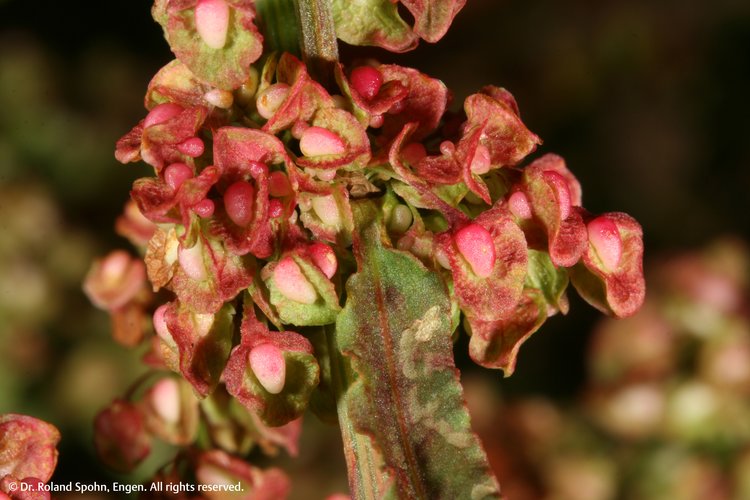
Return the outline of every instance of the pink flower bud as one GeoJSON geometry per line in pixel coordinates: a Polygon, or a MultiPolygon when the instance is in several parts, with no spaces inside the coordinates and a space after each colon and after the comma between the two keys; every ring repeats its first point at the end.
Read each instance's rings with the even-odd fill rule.
{"type": "Polygon", "coordinates": [[[376,129],[382,127],[384,123],[384,117],[381,113],[376,115],[371,115],[369,123],[369,127],[376,129]]]}
{"type": "Polygon", "coordinates": [[[426,148],[420,143],[415,142],[409,144],[401,150],[401,155],[403,159],[407,161],[411,165],[416,165],[423,159],[427,156],[426,148]]]}
{"type": "Polygon", "coordinates": [[[441,142],[440,147],[439,145],[440,152],[444,155],[448,156],[452,156],[455,152],[455,145],[451,142],[446,140],[446,141],[441,142]]]}
{"type": "Polygon", "coordinates": [[[223,109],[227,109],[231,108],[233,104],[234,98],[232,93],[228,91],[220,89],[214,89],[204,94],[204,98],[207,102],[213,106],[223,109]]]}
{"type": "Polygon", "coordinates": [[[292,191],[289,180],[286,174],[280,171],[274,171],[269,176],[269,192],[272,197],[284,197],[289,195],[292,191]]]}
{"type": "Polygon", "coordinates": [[[202,218],[207,218],[211,217],[214,213],[215,209],[215,205],[213,201],[207,198],[205,198],[192,207],[193,211],[197,214],[202,218]]]}
{"type": "Polygon", "coordinates": [[[309,124],[302,120],[297,120],[293,125],[291,130],[292,136],[298,140],[301,138],[304,133],[310,126],[309,124]]]}
{"type": "Polygon", "coordinates": [[[255,190],[249,182],[242,180],[236,182],[229,186],[224,194],[224,204],[227,214],[232,221],[239,226],[243,227],[247,227],[253,219],[253,214],[255,190]]]}
{"type": "Polygon", "coordinates": [[[325,155],[331,155],[342,154],[346,152],[346,145],[342,139],[335,133],[327,129],[313,126],[306,129],[302,135],[299,146],[301,151],[304,156],[311,157],[325,155]]]}
{"type": "Polygon", "coordinates": [[[144,120],[144,128],[163,123],[174,117],[182,112],[184,108],[174,103],[164,103],[156,106],[150,111],[144,120]]]}
{"type": "Polygon", "coordinates": [[[601,261],[608,270],[613,270],[617,269],[622,258],[623,246],[621,237],[616,224],[610,219],[605,214],[590,221],[587,225],[588,238],[596,253],[601,261]]]}
{"type": "Polygon", "coordinates": [[[286,372],[285,359],[283,353],[279,348],[272,344],[268,343],[264,343],[253,348],[249,353],[248,358],[251,369],[264,389],[271,394],[278,394],[284,389],[286,372]]]}
{"type": "Polygon", "coordinates": [[[256,107],[259,114],[266,119],[270,119],[280,107],[288,95],[290,89],[289,85],[282,83],[278,83],[270,86],[261,92],[258,97],[256,103],[256,107]]]}
{"type": "Polygon", "coordinates": [[[183,154],[192,158],[198,158],[203,154],[205,150],[205,146],[203,140],[198,137],[192,137],[188,139],[177,145],[178,151],[183,154]]]}
{"type": "Polygon", "coordinates": [[[105,310],[115,310],[127,304],[141,289],[145,283],[146,275],[145,264],[139,259],[132,258],[126,251],[118,250],[112,252],[102,259],[96,261],[92,266],[87,275],[83,285],[83,290],[94,305],[105,310]]]}
{"type": "Polygon", "coordinates": [[[481,175],[486,173],[490,170],[491,164],[490,152],[489,152],[488,148],[480,144],[477,148],[474,156],[472,160],[470,168],[473,173],[481,175]]]}
{"type": "Polygon", "coordinates": [[[323,223],[330,226],[338,227],[341,221],[339,209],[335,199],[331,194],[326,196],[319,196],[312,198],[311,204],[314,211],[323,223]]]}
{"type": "Polygon", "coordinates": [[[317,242],[308,247],[308,252],[313,262],[323,273],[329,279],[333,277],[337,269],[337,259],[335,253],[330,246],[320,242],[317,242]]]}
{"type": "Polygon", "coordinates": [[[276,286],[280,293],[291,300],[305,304],[313,304],[317,299],[318,295],[314,287],[303,274],[296,262],[290,256],[286,256],[279,261],[274,270],[273,275],[273,279],[276,286]]]}
{"type": "Polygon", "coordinates": [[[521,219],[530,219],[532,215],[531,207],[527,197],[523,192],[517,191],[510,196],[508,202],[510,211],[517,217],[521,219]]]}
{"type": "Polygon", "coordinates": [[[566,179],[558,172],[552,170],[548,170],[543,173],[544,180],[550,184],[551,184],[556,194],[556,198],[559,207],[561,220],[567,219],[570,214],[571,204],[571,199],[569,187],[566,179]]]}
{"type": "Polygon", "coordinates": [[[271,199],[269,202],[269,217],[276,218],[282,215],[283,211],[283,206],[281,202],[277,199],[271,199]]]}
{"type": "Polygon", "coordinates": [[[201,281],[206,279],[207,271],[205,266],[203,252],[201,243],[197,242],[192,248],[183,248],[181,244],[178,250],[178,259],[180,266],[187,275],[194,280],[201,281]]]}
{"type": "Polygon", "coordinates": [[[199,35],[206,45],[214,49],[221,49],[225,46],[228,32],[230,15],[229,6],[224,0],[198,0],[194,14],[196,29],[199,35]]]}
{"type": "Polygon", "coordinates": [[[155,383],[149,393],[150,401],[152,406],[156,412],[166,423],[173,424],[179,422],[181,405],[180,390],[178,383],[174,378],[164,378],[155,383]]]}
{"type": "Polygon", "coordinates": [[[383,76],[377,69],[370,66],[361,66],[356,68],[352,71],[350,80],[353,88],[356,90],[358,94],[368,101],[374,98],[378,93],[383,83],[383,76]]]}
{"type": "Polygon", "coordinates": [[[485,278],[491,275],[496,261],[496,257],[494,241],[490,233],[483,227],[476,223],[472,223],[464,227],[455,234],[454,239],[458,250],[470,265],[474,273],[481,278],[485,278]]]}
{"type": "Polygon", "coordinates": [[[189,166],[183,163],[173,163],[164,169],[164,179],[173,191],[177,191],[182,184],[187,180],[193,177],[193,171],[189,166]]]}
{"type": "Polygon", "coordinates": [[[168,342],[173,342],[172,336],[168,328],[165,315],[167,310],[169,306],[168,304],[163,304],[156,309],[153,315],[153,326],[155,331],[160,338],[168,342]]]}

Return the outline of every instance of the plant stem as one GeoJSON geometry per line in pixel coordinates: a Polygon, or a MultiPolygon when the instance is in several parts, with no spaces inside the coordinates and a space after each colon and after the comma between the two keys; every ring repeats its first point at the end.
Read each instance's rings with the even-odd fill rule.
{"type": "Polygon", "coordinates": [[[338,62],[338,48],[331,4],[331,0],[294,0],[296,5],[297,22],[300,29],[300,43],[303,59],[311,76],[325,87],[330,88],[334,81],[333,72],[334,65],[338,62]]]}
{"type": "Polygon", "coordinates": [[[342,355],[337,344],[335,328],[326,328],[326,338],[331,368],[332,387],[336,398],[338,419],[344,445],[344,452],[347,463],[348,477],[352,498],[359,500],[380,500],[389,485],[383,482],[385,475],[383,469],[384,464],[380,455],[373,447],[371,438],[356,431],[349,416],[347,393],[356,376],[346,359],[342,355]]]}

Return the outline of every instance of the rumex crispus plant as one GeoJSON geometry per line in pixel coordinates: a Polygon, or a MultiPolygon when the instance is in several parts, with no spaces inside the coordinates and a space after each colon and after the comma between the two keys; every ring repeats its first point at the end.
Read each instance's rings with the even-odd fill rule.
{"type": "Polygon", "coordinates": [[[290,485],[280,469],[261,470],[240,460],[254,444],[296,452],[301,416],[309,409],[325,421],[338,422],[344,440],[351,493],[355,498],[495,498],[500,490],[470,423],[453,357],[453,339],[470,334],[469,356],[482,366],[513,372],[519,347],[549,316],[569,310],[565,292],[570,281],[593,306],[619,317],[633,314],[644,299],[641,226],[623,213],[591,214],[582,208],[581,186],[560,157],[547,153],[524,167],[518,166],[542,141],[522,123],[515,98],[504,88],[488,86],[465,99],[462,111],[449,111],[451,95],[443,83],[414,69],[371,61],[347,66],[338,60],[336,36],[353,45],[375,45],[396,52],[412,49],[420,38],[432,42],[439,40],[465,2],[459,0],[332,2],[324,0],[156,0],[152,11],[176,57],[156,74],[147,88],[145,118],[117,143],[115,155],[123,163],[143,160],[154,168],[154,176],[137,180],[117,229],[141,251],[138,259],[118,251],[95,263],[84,286],[93,302],[112,313],[117,340],[127,345],[151,344],[146,360],[156,371],[97,417],[97,446],[106,462],[126,471],[143,461],[155,436],[184,448],[160,474],[161,481],[242,482],[245,496],[276,498],[284,496],[290,485]]]}

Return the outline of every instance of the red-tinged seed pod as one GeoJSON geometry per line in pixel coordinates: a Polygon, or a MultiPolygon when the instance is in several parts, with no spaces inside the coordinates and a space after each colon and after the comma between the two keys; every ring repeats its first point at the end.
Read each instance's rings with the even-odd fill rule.
{"type": "Polygon", "coordinates": [[[320,169],[316,171],[316,175],[320,180],[325,182],[329,182],[334,180],[337,174],[337,169],[320,169]]]}
{"type": "Polygon", "coordinates": [[[194,158],[198,158],[204,153],[205,149],[205,145],[202,139],[198,137],[192,137],[188,139],[177,145],[177,148],[180,153],[184,154],[189,157],[194,158]]]}
{"type": "Polygon", "coordinates": [[[543,172],[543,179],[552,186],[555,192],[560,212],[561,220],[567,219],[570,214],[571,208],[571,199],[569,187],[566,179],[560,173],[551,170],[543,172]]]}
{"type": "Polygon", "coordinates": [[[304,304],[313,304],[317,299],[318,295],[316,290],[303,274],[296,262],[290,256],[286,256],[279,261],[274,270],[273,275],[273,279],[277,289],[283,295],[289,299],[304,304]]]}
{"type": "Polygon", "coordinates": [[[530,219],[532,216],[531,206],[525,194],[521,191],[517,191],[509,197],[508,201],[510,212],[520,219],[530,219]]]}
{"type": "Polygon", "coordinates": [[[378,94],[383,82],[383,77],[380,71],[373,67],[369,66],[361,66],[352,70],[350,81],[351,81],[352,86],[357,92],[361,96],[368,101],[374,98],[378,94]]]}
{"type": "Polygon", "coordinates": [[[153,324],[154,330],[159,337],[164,340],[169,342],[173,342],[172,336],[167,326],[166,319],[166,312],[168,308],[168,304],[163,304],[156,309],[153,315],[153,324]]]}
{"type": "Polygon", "coordinates": [[[271,196],[278,198],[288,196],[292,191],[291,185],[287,176],[284,172],[278,171],[270,172],[269,179],[269,192],[271,196]]]}
{"type": "Polygon", "coordinates": [[[327,278],[331,279],[337,271],[337,259],[335,253],[330,246],[320,242],[316,242],[308,247],[308,252],[313,262],[323,273],[327,278]]]}
{"type": "Polygon", "coordinates": [[[205,44],[211,48],[216,49],[222,49],[226,43],[229,26],[230,15],[229,6],[225,0],[198,0],[194,13],[194,19],[197,32],[205,44]]]}
{"type": "Polygon", "coordinates": [[[185,181],[193,177],[193,171],[189,166],[183,163],[173,163],[164,169],[164,178],[166,183],[173,191],[177,191],[185,181]]]}
{"type": "Polygon", "coordinates": [[[404,147],[401,151],[401,155],[403,159],[407,161],[411,166],[416,165],[423,159],[427,156],[427,152],[423,144],[415,142],[416,143],[411,143],[404,147]]]}
{"type": "Polygon", "coordinates": [[[608,270],[613,271],[617,269],[621,261],[623,250],[623,243],[617,225],[605,215],[592,219],[587,225],[588,238],[596,253],[600,260],[608,270]]]}
{"type": "Polygon", "coordinates": [[[286,366],[283,352],[277,347],[270,343],[263,343],[253,348],[248,355],[248,361],[252,371],[265,390],[271,394],[279,394],[283,389],[285,384],[286,366]]]}
{"type": "Polygon", "coordinates": [[[266,119],[271,119],[287,97],[290,89],[289,85],[282,83],[276,83],[268,87],[259,94],[256,103],[256,107],[259,114],[266,119]]]}
{"type": "Polygon", "coordinates": [[[460,253],[469,264],[476,275],[482,278],[486,278],[492,274],[496,260],[496,255],[494,241],[491,235],[485,228],[480,225],[475,223],[471,223],[458,231],[453,238],[460,253]]]}
{"type": "Polygon", "coordinates": [[[335,133],[327,129],[313,126],[306,129],[300,139],[300,149],[303,155],[309,157],[342,154],[346,152],[346,145],[342,139],[335,133]]]}
{"type": "Polygon", "coordinates": [[[247,227],[253,219],[253,214],[255,190],[249,182],[242,180],[236,182],[229,186],[224,194],[224,206],[227,214],[232,221],[239,226],[243,227],[247,227]]]}
{"type": "Polygon", "coordinates": [[[490,153],[487,147],[480,144],[476,149],[474,156],[472,160],[470,168],[473,173],[480,175],[487,173],[490,169],[491,165],[491,160],[490,153]]]}
{"type": "Polygon", "coordinates": [[[205,219],[210,217],[214,214],[215,210],[215,205],[213,201],[207,198],[205,198],[192,207],[193,211],[200,217],[205,219]]]}
{"type": "Polygon", "coordinates": [[[183,112],[184,108],[177,104],[171,103],[164,103],[156,106],[150,111],[144,120],[143,126],[146,128],[163,123],[183,112]]]}

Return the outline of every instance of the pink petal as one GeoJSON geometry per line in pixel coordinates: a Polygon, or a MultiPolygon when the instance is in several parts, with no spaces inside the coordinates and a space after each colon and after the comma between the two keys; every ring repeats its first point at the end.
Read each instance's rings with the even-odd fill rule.
{"type": "Polygon", "coordinates": [[[274,270],[273,278],[276,286],[280,293],[291,300],[305,304],[312,304],[317,300],[318,294],[313,286],[302,273],[299,267],[289,255],[280,260],[274,270]]]}
{"type": "Polygon", "coordinates": [[[454,239],[458,250],[471,266],[474,273],[481,278],[485,278],[492,274],[496,259],[494,241],[490,233],[484,228],[478,224],[473,223],[464,227],[455,234],[454,239]]]}
{"type": "Polygon", "coordinates": [[[587,225],[588,238],[600,260],[608,270],[616,270],[621,260],[623,251],[623,245],[617,225],[604,215],[591,220],[587,225]]]}
{"type": "Polygon", "coordinates": [[[206,279],[207,273],[204,261],[203,251],[201,243],[197,242],[192,248],[183,248],[181,244],[178,253],[178,258],[180,266],[187,275],[191,278],[198,281],[202,281],[206,279]]]}
{"type": "Polygon", "coordinates": [[[283,390],[285,383],[285,376],[286,372],[285,359],[282,351],[274,345],[269,343],[264,343],[253,348],[250,352],[248,357],[250,366],[252,370],[265,390],[272,394],[278,394],[283,390]]]}
{"type": "Polygon", "coordinates": [[[221,49],[225,46],[229,27],[229,5],[223,0],[199,0],[196,6],[194,15],[196,28],[198,33],[206,45],[214,49],[221,49]]]}
{"type": "Polygon", "coordinates": [[[563,220],[567,219],[570,214],[571,204],[571,199],[569,187],[566,179],[559,173],[552,170],[548,170],[543,173],[543,177],[554,189],[556,194],[556,198],[560,211],[560,219],[563,220]]]}
{"type": "Polygon", "coordinates": [[[323,243],[316,242],[307,249],[313,262],[330,280],[336,272],[337,268],[337,259],[335,254],[331,247],[323,243]]]}
{"type": "Polygon", "coordinates": [[[302,135],[300,142],[300,149],[303,155],[310,157],[317,156],[342,154],[346,152],[346,146],[343,140],[336,134],[327,129],[313,126],[306,129],[302,135]]]}
{"type": "Polygon", "coordinates": [[[145,128],[163,123],[183,112],[183,107],[173,103],[164,103],[156,106],[149,112],[144,121],[143,126],[145,128]]]}
{"type": "Polygon", "coordinates": [[[174,378],[169,377],[160,380],[152,387],[150,394],[151,404],[161,418],[168,423],[178,423],[180,416],[180,412],[181,406],[179,385],[174,378]]]}

